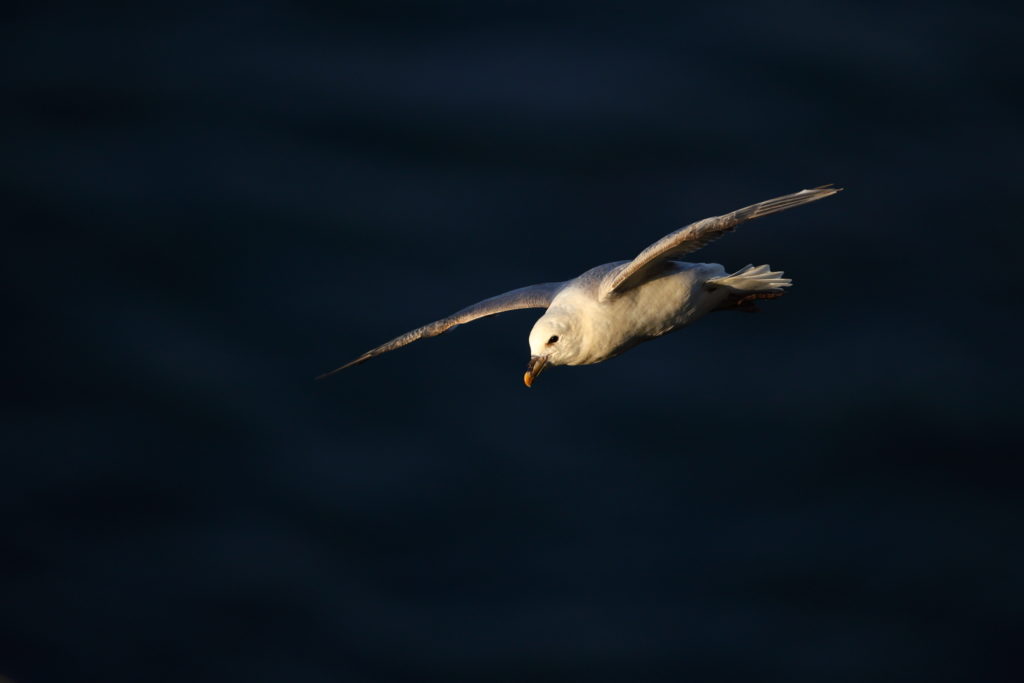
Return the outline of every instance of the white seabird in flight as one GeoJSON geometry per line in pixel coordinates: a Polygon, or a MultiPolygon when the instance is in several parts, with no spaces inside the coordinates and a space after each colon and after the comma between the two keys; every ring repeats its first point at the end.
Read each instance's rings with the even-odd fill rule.
{"type": "Polygon", "coordinates": [[[506,311],[529,308],[548,309],[535,323],[529,337],[531,357],[523,380],[528,388],[547,366],[592,364],[607,360],[640,343],[670,333],[712,312],[722,310],[755,311],[754,300],[780,297],[792,282],[779,271],[772,271],[768,265],[748,265],[729,275],[720,264],[683,262],[674,259],[697,250],[746,221],[831,196],[842,189],[828,185],[771,199],[719,216],[703,219],[666,235],[643,250],[631,261],[618,261],[595,267],[568,281],[530,285],[478,302],[449,316],[413,330],[367,352],[352,361],[317,378],[323,378],[423,338],[437,336],[461,324],[506,311]]]}

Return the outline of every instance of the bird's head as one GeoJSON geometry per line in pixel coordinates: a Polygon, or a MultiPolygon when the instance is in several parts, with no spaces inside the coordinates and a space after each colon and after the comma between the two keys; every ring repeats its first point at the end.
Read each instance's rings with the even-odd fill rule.
{"type": "Polygon", "coordinates": [[[529,338],[531,357],[524,378],[524,382],[528,388],[547,366],[573,364],[579,352],[581,339],[578,328],[573,318],[565,313],[556,309],[549,309],[533,326],[529,338]]]}

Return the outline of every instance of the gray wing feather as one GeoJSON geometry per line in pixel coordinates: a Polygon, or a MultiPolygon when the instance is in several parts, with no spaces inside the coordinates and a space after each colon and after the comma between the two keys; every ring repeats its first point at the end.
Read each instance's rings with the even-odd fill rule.
{"type": "Polygon", "coordinates": [[[547,308],[555,295],[565,282],[555,282],[532,285],[514,290],[489,298],[467,307],[451,315],[403,334],[363,354],[349,363],[317,377],[321,379],[385,353],[402,347],[421,339],[437,336],[459,325],[481,318],[508,311],[529,308],[547,308]]]}
{"type": "Polygon", "coordinates": [[[704,219],[672,232],[649,246],[622,268],[611,272],[601,286],[601,300],[615,293],[624,291],[643,283],[665,260],[694,252],[732,230],[741,223],[762,216],[786,210],[833,195],[843,189],[827,186],[804,190],[751,205],[724,215],[704,219]]]}

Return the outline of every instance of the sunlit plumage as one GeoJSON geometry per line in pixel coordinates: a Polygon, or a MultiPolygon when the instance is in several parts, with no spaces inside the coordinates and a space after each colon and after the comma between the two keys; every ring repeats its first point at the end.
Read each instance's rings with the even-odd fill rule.
{"type": "Polygon", "coordinates": [[[531,358],[524,380],[528,387],[545,368],[556,365],[581,365],[602,362],[640,343],[667,334],[717,310],[753,311],[755,300],[780,297],[792,281],[767,266],[747,266],[730,274],[719,264],[680,262],[676,258],[696,251],[746,221],[822,199],[839,192],[841,188],[824,186],[771,199],[719,216],[703,219],[673,232],[650,245],[632,260],[599,265],[570,280],[527,286],[481,301],[442,319],[413,330],[367,352],[321,377],[327,376],[423,338],[437,336],[458,325],[498,313],[525,308],[547,308],[546,312],[537,320],[529,336],[531,358]]]}

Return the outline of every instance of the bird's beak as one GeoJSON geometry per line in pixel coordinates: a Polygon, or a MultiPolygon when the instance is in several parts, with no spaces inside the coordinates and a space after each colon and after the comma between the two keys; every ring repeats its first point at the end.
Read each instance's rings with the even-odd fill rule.
{"type": "Polygon", "coordinates": [[[541,373],[546,366],[548,361],[547,356],[531,356],[527,369],[524,375],[524,382],[527,387],[532,387],[533,382],[541,373]]]}

